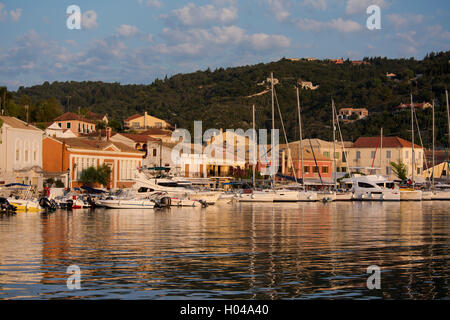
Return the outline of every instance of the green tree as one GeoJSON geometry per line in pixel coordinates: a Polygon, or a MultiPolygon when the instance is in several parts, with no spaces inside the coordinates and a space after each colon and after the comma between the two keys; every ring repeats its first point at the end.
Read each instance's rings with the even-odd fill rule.
{"type": "Polygon", "coordinates": [[[397,162],[399,163],[391,162],[391,166],[393,171],[397,176],[400,180],[406,180],[407,178],[407,168],[405,164],[401,161],[397,162]]]}
{"type": "Polygon", "coordinates": [[[87,186],[91,186],[91,187],[98,183],[99,184],[106,187],[109,181],[112,171],[108,165],[104,164],[103,165],[97,168],[93,167],[88,167],[90,168],[84,169],[81,173],[80,180],[83,184],[87,186]]]}

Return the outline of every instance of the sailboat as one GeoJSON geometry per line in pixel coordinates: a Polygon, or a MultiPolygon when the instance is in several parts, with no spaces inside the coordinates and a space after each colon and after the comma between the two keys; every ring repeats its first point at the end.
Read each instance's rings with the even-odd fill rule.
{"type": "Polygon", "coordinates": [[[411,113],[412,135],[412,145],[411,149],[412,153],[412,161],[411,168],[412,174],[411,178],[412,184],[412,188],[401,188],[400,191],[400,200],[403,201],[421,201],[422,199],[422,191],[420,190],[416,190],[415,187],[414,174],[415,176],[415,153],[414,124],[414,111],[415,113],[414,106],[413,97],[411,93],[411,113]]]}
{"type": "MultiPolygon", "coordinates": [[[[234,199],[238,202],[273,202],[275,197],[275,191],[271,190],[262,190],[260,191],[256,190],[256,164],[253,164],[252,180],[253,184],[253,189],[246,189],[241,191],[235,195],[234,199]]],[[[256,134],[255,111],[255,106],[254,104],[252,109],[253,119],[253,141],[254,145],[253,152],[253,158],[256,162],[256,134]]],[[[273,83],[273,74],[272,76],[272,85],[273,83]]]]}
{"type": "MultiPolygon", "coordinates": [[[[432,185],[431,192],[432,190],[431,200],[450,201],[450,186],[435,185],[435,131],[434,133],[435,128],[435,124],[434,101],[433,102],[433,151],[432,176],[432,185]]],[[[446,98],[448,122],[449,138],[449,146],[450,144],[450,110],[448,96],[448,90],[446,90],[446,98]]],[[[448,177],[449,171],[448,162],[447,167],[446,173],[448,177]]]]}

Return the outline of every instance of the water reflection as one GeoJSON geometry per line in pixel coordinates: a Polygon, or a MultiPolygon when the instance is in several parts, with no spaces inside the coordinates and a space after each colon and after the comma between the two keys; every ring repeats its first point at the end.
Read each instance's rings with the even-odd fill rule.
{"type": "Polygon", "coordinates": [[[404,203],[336,203],[329,204],[224,204],[206,208],[175,208],[163,211],[105,210],[55,213],[51,215],[27,214],[0,218],[0,240],[3,245],[0,251],[0,298],[56,298],[193,299],[270,299],[367,298],[434,299],[449,297],[449,291],[447,266],[449,261],[449,222],[448,204],[442,202],[404,203]],[[67,267],[74,264],[79,265],[82,272],[82,290],[71,291],[66,288],[67,267]],[[370,291],[366,287],[366,268],[372,264],[382,268],[381,290],[370,291]]]}

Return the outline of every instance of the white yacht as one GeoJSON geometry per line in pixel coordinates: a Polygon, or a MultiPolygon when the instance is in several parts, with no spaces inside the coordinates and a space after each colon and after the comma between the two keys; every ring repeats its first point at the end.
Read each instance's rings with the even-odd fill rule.
{"type": "Polygon", "coordinates": [[[184,199],[201,202],[211,205],[216,203],[222,193],[221,191],[213,191],[196,189],[192,188],[191,182],[189,181],[174,177],[160,178],[162,177],[151,177],[145,174],[144,172],[136,171],[134,180],[136,183],[134,188],[147,190],[153,192],[167,192],[172,197],[178,199],[184,199]]]}
{"type": "Polygon", "coordinates": [[[274,202],[274,197],[275,199],[276,193],[272,190],[266,190],[258,191],[250,189],[246,189],[236,194],[235,199],[236,201],[241,202],[274,202]]]}
{"type": "Polygon", "coordinates": [[[435,188],[432,194],[432,200],[446,201],[450,201],[450,185],[446,184],[437,184],[436,183],[435,188]]]}
{"type": "Polygon", "coordinates": [[[356,174],[351,178],[350,178],[353,184],[352,190],[353,192],[353,200],[362,201],[401,201],[401,190],[395,185],[394,181],[388,180],[382,176],[376,175],[363,176],[356,174]]]}

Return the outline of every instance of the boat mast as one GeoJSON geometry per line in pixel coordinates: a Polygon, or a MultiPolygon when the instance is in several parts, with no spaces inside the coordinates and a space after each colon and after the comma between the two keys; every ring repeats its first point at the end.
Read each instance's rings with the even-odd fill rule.
{"type": "Polygon", "coordinates": [[[255,190],[256,186],[255,180],[256,178],[256,145],[257,147],[256,140],[256,133],[255,114],[255,106],[254,104],[252,109],[253,119],[253,162],[254,160],[253,169],[253,173],[252,177],[253,183],[253,187],[255,190]]]}
{"type": "Polygon", "coordinates": [[[415,186],[414,179],[415,161],[414,141],[414,108],[413,97],[411,93],[411,116],[412,134],[412,181],[413,189],[415,186]]]}
{"type": "Polygon", "coordinates": [[[432,191],[434,190],[435,184],[435,174],[434,176],[435,168],[435,102],[433,98],[432,109],[432,145],[433,143],[432,150],[432,191]]]}
{"type": "Polygon", "coordinates": [[[336,154],[336,125],[335,112],[335,108],[334,99],[332,99],[332,114],[333,123],[332,128],[333,126],[333,156],[334,176],[334,189],[336,192],[337,188],[337,173],[336,154]]]}
{"type": "MultiPolygon", "coordinates": [[[[450,111],[448,94],[448,90],[446,88],[446,102],[447,106],[448,124],[448,137],[449,141],[447,149],[448,151],[450,148],[450,111]]],[[[447,158],[447,168],[446,172],[447,176],[447,180],[449,180],[450,176],[450,172],[449,174],[450,169],[448,157],[447,158]]]]}
{"type": "Polygon", "coordinates": [[[272,103],[272,122],[271,141],[272,157],[271,161],[272,165],[272,187],[275,188],[275,175],[274,168],[275,170],[274,164],[274,160],[277,155],[273,154],[274,147],[275,127],[275,112],[274,93],[274,83],[273,72],[271,72],[271,83],[272,103]]]}
{"type": "Polygon", "coordinates": [[[383,150],[383,128],[381,128],[380,137],[380,175],[382,175],[382,160],[383,154],[382,156],[383,150]]]}
{"type": "Polygon", "coordinates": [[[299,89],[298,87],[296,88],[297,94],[298,113],[299,127],[300,149],[299,154],[300,152],[301,165],[300,163],[301,174],[302,184],[303,188],[305,188],[304,177],[304,170],[303,151],[303,145],[302,128],[301,113],[300,100],[299,93],[299,89]]]}

